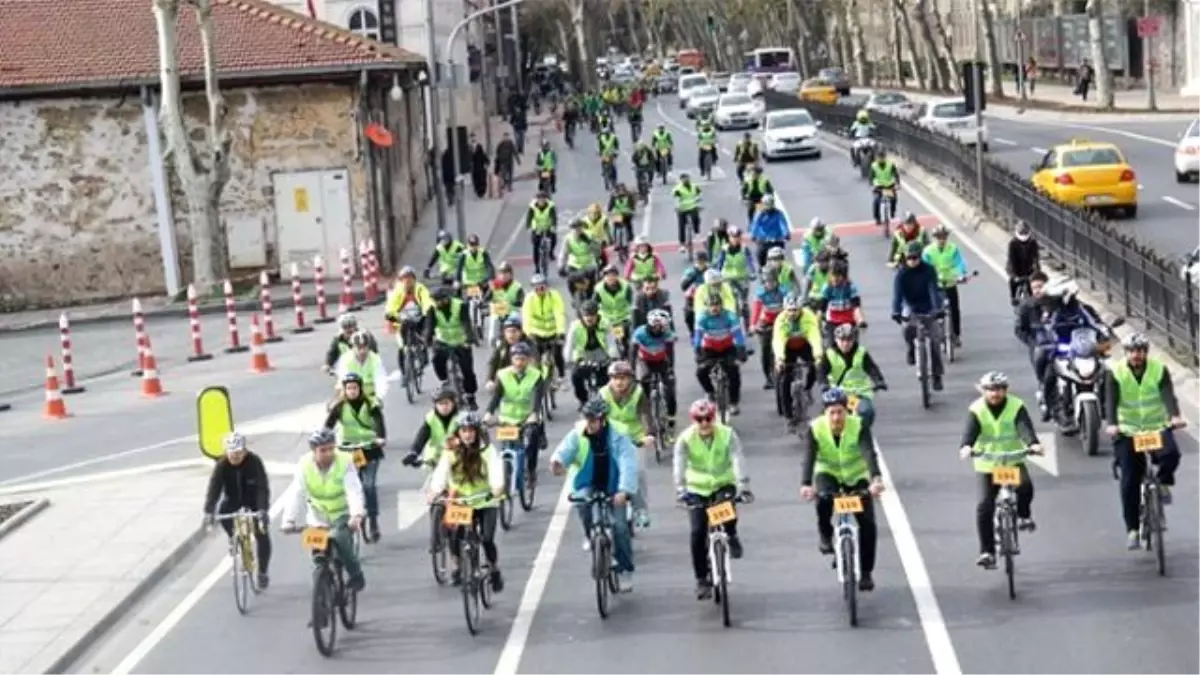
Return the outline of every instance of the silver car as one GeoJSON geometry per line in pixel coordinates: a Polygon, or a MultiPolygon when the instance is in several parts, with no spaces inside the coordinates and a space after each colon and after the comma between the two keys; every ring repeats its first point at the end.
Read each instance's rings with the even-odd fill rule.
{"type": "Polygon", "coordinates": [[[710,85],[694,89],[689,95],[686,107],[686,114],[689,119],[694,119],[704,113],[709,113],[714,110],[720,97],[720,91],[714,86],[710,85]]]}

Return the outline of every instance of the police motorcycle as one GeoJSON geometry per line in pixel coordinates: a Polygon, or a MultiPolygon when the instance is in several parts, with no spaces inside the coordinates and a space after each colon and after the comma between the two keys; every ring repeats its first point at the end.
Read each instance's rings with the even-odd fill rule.
{"type": "Polygon", "coordinates": [[[867,135],[853,140],[852,145],[851,157],[853,165],[859,169],[861,177],[865,180],[870,178],[870,168],[875,159],[878,148],[878,142],[873,135],[867,135]]]}
{"type": "MultiPolygon", "coordinates": [[[[1075,328],[1066,338],[1060,337],[1056,342],[1054,364],[1056,409],[1053,416],[1064,435],[1077,435],[1088,457],[1097,455],[1102,422],[1103,399],[1103,385],[1106,368],[1105,359],[1112,334],[1104,334],[1091,327],[1075,328]]],[[[1122,324],[1123,319],[1119,318],[1110,323],[1110,330],[1122,324]]]]}

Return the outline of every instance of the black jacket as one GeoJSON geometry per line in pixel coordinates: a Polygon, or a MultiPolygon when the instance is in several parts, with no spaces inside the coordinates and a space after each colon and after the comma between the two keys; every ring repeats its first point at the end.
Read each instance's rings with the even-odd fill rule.
{"type": "Polygon", "coordinates": [[[241,464],[235,466],[226,458],[220,459],[215,466],[211,475],[204,504],[204,514],[214,514],[219,499],[224,495],[225,502],[231,502],[234,508],[245,508],[257,511],[270,509],[270,486],[265,467],[259,456],[252,452],[247,452],[246,457],[241,464]]]}
{"type": "Polygon", "coordinates": [[[1037,241],[1031,237],[1026,241],[1021,241],[1014,237],[1009,241],[1006,263],[1006,270],[1012,276],[1028,277],[1040,268],[1040,250],[1037,241]]]}

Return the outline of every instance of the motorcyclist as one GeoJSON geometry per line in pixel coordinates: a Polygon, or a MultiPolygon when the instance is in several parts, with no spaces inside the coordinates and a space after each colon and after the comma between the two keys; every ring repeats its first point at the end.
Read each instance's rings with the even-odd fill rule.
{"type": "Polygon", "coordinates": [[[746,342],[741,323],[736,314],[726,309],[719,294],[712,294],[706,298],[706,311],[697,317],[693,344],[697,366],[697,378],[705,393],[711,398],[716,397],[711,371],[717,366],[724,370],[728,387],[729,406],[728,411],[730,415],[738,415],[741,396],[741,377],[739,363],[746,360],[746,342]]]}
{"type": "Polygon", "coordinates": [[[768,252],[772,249],[786,246],[791,236],[791,227],[786,214],[777,207],[775,195],[767,194],[762,197],[761,210],[754,216],[749,229],[750,238],[757,243],[756,258],[759,269],[765,264],[768,252]]]}
{"type": "Polygon", "coordinates": [[[684,320],[690,336],[694,334],[695,312],[693,301],[697,288],[703,284],[705,275],[709,267],[709,257],[707,251],[697,251],[694,256],[692,265],[686,269],[681,278],[680,287],[685,296],[684,304],[684,320]]]}
{"type": "Polygon", "coordinates": [[[549,240],[549,247],[552,252],[557,246],[557,212],[555,204],[549,198],[549,194],[540,191],[530,205],[525,218],[525,225],[531,234],[531,249],[534,253],[535,272],[541,274],[547,274],[548,270],[540,268],[541,259],[537,254],[544,238],[549,240]]]}
{"type": "Polygon", "coordinates": [[[1041,268],[1039,244],[1033,236],[1032,230],[1028,223],[1022,221],[1017,224],[1013,237],[1008,244],[1005,266],[1008,279],[1010,302],[1015,308],[1018,304],[1017,291],[1022,284],[1029,284],[1031,276],[1041,268]]]}
{"type": "Polygon", "coordinates": [[[1077,283],[1071,279],[1063,278],[1047,284],[1042,298],[1043,306],[1048,309],[1048,315],[1043,324],[1043,329],[1039,335],[1036,353],[1035,367],[1041,386],[1038,399],[1043,421],[1049,421],[1059,403],[1056,399],[1056,375],[1054,364],[1057,353],[1057,344],[1070,343],[1072,331],[1082,328],[1091,328],[1096,331],[1097,342],[1111,338],[1110,329],[1106,326],[1095,309],[1078,298],[1079,289],[1077,283]]]}
{"type": "Polygon", "coordinates": [[[752,332],[757,334],[760,348],[761,365],[764,376],[763,389],[770,390],[775,386],[774,369],[774,356],[772,350],[774,331],[774,322],[783,310],[786,296],[779,283],[779,268],[774,264],[770,264],[762,270],[751,301],[749,324],[752,332]]]}
{"type": "Polygon", "coordinates": [[[1037,346],[1039,335],[1046,317],[1046,307],[1043,299],[1045,287],[1049,280],[1048,275],[1039,269],[1029,277],[1030,294],[1017,308],[1014,326],[1014,332],[1017,338],[1029,348],[1030,364],[1035,363],[1035,356],[1034,351],[1037,346]]]}
{"type": "Polygon", "coordinates": [[[839,387],[850,396],[854,396],[856,403],[850,406],[851,412],[861,417],[866,428],[872,427],[876,412],[873,402],[875,389],[887,389],[886,381],[879,367],[865,347],[859,344],[857,330],[853,325],[842,324],[834,332],[834,344],[824,350],[818,363],[818,375],[824,389],[839,387]]]}
{"type": "Polygon", "coordinates": [[[904,265],[897,270],[893,282],[892,307],[892,320],[903,327],[903,335],[906,345],[906,362],[911,366],[916,365],[915,341],[917,333],[916,326],[904,320],[905,315],[916,318],[924,324],[932,346],[930,352],[932,387],[936,392],[943,388],[940,327],[937,318],[943,315],[942,300],[937,281],[937,273],[933,266],[922,259],[922,246],[916,242],[911,242],[906,250],[904,265]]]}
{"type": "Polygon", "coordinates": [[[887,260],[888,265],[894,268],[901,265],[909,243],[915,241],[921,244],[923,248],[928,246],[931,242],[927,232],[922,228],[914,213],[908,212],[894,232],[892,237],[887,260]]]}
{"type": "Polygon", "coordinates": [[[581,409],[590,397],[587,385],[589,380],[596,382],[596,390],[608,382],[607,366],[610,361],[608,334],[600,324],[598,303],[594,300],[586,300],[580,307],[578,319],[574,320],[568,332],[565,351],[572,374],[571,379],[575,396],[581,409]]]}
{"type": "MultiPolygon", "coordinates": [[[[849,128],[848,135],[850,139],[855,140],[874,137],[876,133],[876,126],[870,121],[869,112],[865,110],[861,110],[856,114],[856,118],[849,128]]],[[[854,166],[859,166],[859,158],[857,154],[857,150],[852,143],[851,148],[851,159],[854,166]]]]}

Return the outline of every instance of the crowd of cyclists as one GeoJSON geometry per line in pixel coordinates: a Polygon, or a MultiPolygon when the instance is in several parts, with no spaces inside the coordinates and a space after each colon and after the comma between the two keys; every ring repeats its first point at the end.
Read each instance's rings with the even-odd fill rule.
{"type": "MultiPolygon", "coordinates": [[[[814,216],[791,254],[792,226],[775,201],[775,187],[760,167],[758,147],[748,133],[733,151],[748,219],[744,227],[720,219],[701,237],[702,187],[684,172],[672,187],[679,247],[690,263],[676,283],[681,299],[673,302],[663,259],[646,237],[635,237],[631,224],[644,198],[618,181],[615,109],[640,126],[641,110],[604,92],[568,99],[562,116],[567,131],[585,121],[596,133],[598,159],[611,193],[606,204],[594,203],[558,242],[559,213],[548,191],[537,194],[525,219],[535,266],[524,284],[509,261],[494,261],[474,234],[462,243],[442,232],[422,274],[410,266],[399,270],[382,314],[398,346],[400,376],[419,378],[430,363],[437,381],[430,407],[408,441],[403,464],[426,469],[429,500],[483,498],[473,513],[496,592],[504,588],[496,542],[496,505],[511,494],[495,439],[499,428],[515,427],[526,482],[537,485],[545,450],[554,475],[573,468],[576,493],[605,495],[631,515],[613,522],[613,563],[622,592],[632,590],[633,529],[650,526],[646,470],[661,453],[671,459],[675,500],[690,504],[753,501],[745,448],[733,421],[746,399],[744,365],[757,350],[763,390],[774,391],[777,414],[802,447],[802,496],[816,501],[820,552],[833,555],[832,499],[838,494],[862,494],[864,506],[857,515],[861,545],[860,591],[872,591],[877,531],[872,502],[884,489],[872,436],[877,392],[888,388],[887,379],[861,338],[868,325],[847,254],[833,229],[814,216]],[[677,421],[679,369],[689,346],[703,398],[688,404],[685,423],[677,421]],[[580,417],[560,440],[551,437],[548,417],[567,381],[580,417]],[[486,371],[476,372],[474,347],[487,348],[486,371]],[[554,273],[566,281],[565,292],[550,283],[554,273]],[[415,348],[419,359],[405,359],[406,348],[415,348]]],[[[296,499],[282,515],[285,531],[302,524],[330,526],[354,589],[365,587],[350,533],[362,530],[368,542],[379,541],[377,475],[389,437],[384,420],[387,346],[346,313],[328,350],[324,368],[337,379],[337,395],[295,474],[296,499]]],[[[1146,336],[1134,333],[1104,375],[1104,411],[1121,474],[1120,499],[1130,548],[1138,547],[1139,488],[1149,455],[1134,450],[1132,438],[1158,433],[1160,449],[1151,456],[1168,504],[1180,455],[1171,430],[1183,425],[1170,371],[1150,354],[1146,336]]],[[[945,370],[943,339],[962,347],[960,286],[970,275],[946,225],[926,227],[911,213],[899,218],[884,263],[895,269],[889,317],[900,326],[908,365],[915,365],[917,331],[932,337],[932,389],[942,390],[945,370]]],[[[1007,263],[1017,336],[1029,349],[1031,369],[1041,385],[1036,406],[1045,421],[1056,407],[1054,362],[1074,330],[1093,329],[1102,342],[1115,337],[1069,280],[1049,278],[1028,226],[1021,225],[1010,244],[1007,263]]],[[[960,445],[978,477],[978,566],[994,568],[995,456],[1042,449],[1026,403],[1011,392],[1008,375],[993,370],[978,379],[979,398],[969,405],[960,445]]],[[[264,512],[269,502],[260,462],[235,432],[226,441],[227,456],[216,466],[204,509],[208,519],[243,508],[264,512]]],[[[660,124],[645,144],[634,127],[633,168],[640,186],[673,172],[674,137],[660,124]]],[[[704,509],[692,509],[690,549],[698,599],[713,594],[704,509]]],[[[1020,530],[1033,531],[1033,479],[1021,462],[1017,510],[1020,530]]],[[[898,189],[899,174],[879,147],[872,163],[874,191],[898,189]]],[[[710,118],[697,121],[701,165],[715,159],[716,139],[710,118]]],[[[727,526],[732,559],[744,555],[735,518],[727,526]]],[[[260,535],[260,583],[265,587],[270,539],[260,535]]],[[[592,510],[578,509],[585,534],[594,526],[592,510]]]]}

